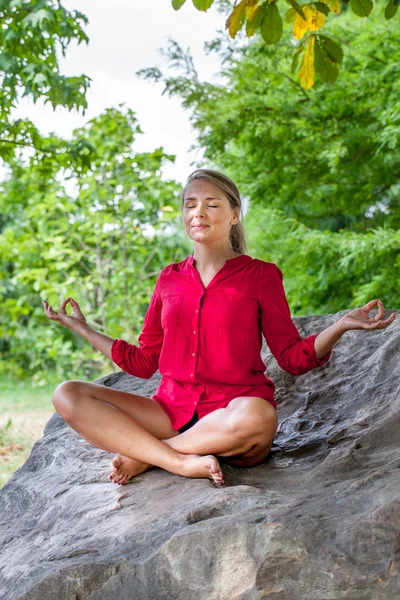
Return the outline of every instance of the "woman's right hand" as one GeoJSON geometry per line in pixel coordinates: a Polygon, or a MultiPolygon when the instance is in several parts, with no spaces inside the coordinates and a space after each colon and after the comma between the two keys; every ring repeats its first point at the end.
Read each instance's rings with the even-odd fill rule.
{"type": "Polygon", "coordinates": [[[52,320],[58,321],[62,325],[72,330],[77,331],[82,324],[87,324],[86,319],[82,313],[80,309],[79,304],[72,298],[65,298],[60,306],[60,313],[55,312],[49,304],[44,300],[42,300],[44,307],[45,312],[47,317],[52,320]],[[71,316],[67,314],[66,310],[66,306],[69,301],[74,312],[71,316]]]}

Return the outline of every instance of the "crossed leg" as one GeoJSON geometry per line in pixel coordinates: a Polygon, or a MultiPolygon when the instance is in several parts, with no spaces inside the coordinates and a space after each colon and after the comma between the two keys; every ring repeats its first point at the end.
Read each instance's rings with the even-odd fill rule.
{"type": "Polygon", "coordinates": [[[269,454],[278,425],[278,420],[275,408],[262,397],[236,397],[224,408],[215,410],[204,417],[188,430],[176,437],[162,441],[182,453],[194,452],[200,454],[211,452],[218,458],[229,464],[237,466],[253,466],[261,462],[269,454]]]}
{"type": "Polygon", "coordinates": [[[73,380],[64,382],[57,387],[53,395],[53,403],[56,409],[71,426],[91,444],[102,449],[120,453],[111,463],[112,473],[110,477],[117,483],[125,483],[132,477],[154,466],[158,466],[177,474],[190,477],[207,477],[219,484],[223,483],[223,475],[217,459],[213,454],[218,455],[227,462],[241,466],[256,464],[268,454],[277,426],[276,410],[267,402],[259,398],[242,397],[233,399],[226,408],[217,410],[203,418],[189,430],[180,435],[172,427],[168,416],[159,404],[153,399],[87,382],[73,380]]]}
{"type": "MultiPolygon", "coordinates": [[[[175,435],[169,439],[161,439],[165,444],[183,454],[196,454],[203,455],[211,453],[221,462],[243,467],[253,466],[263,461],[270,451],[278,425],[276,410],[271,404],[262,398],[254,397],[239,397],[234,399],[224,408],[216,410],[204,417],[188,430],[178,436],[175,435]]],[[[112,462],[112,467],[115,473],[110,476],[116,483],[124,484],[128,482],[130,478],[152,467],[152,465],[140,464],[125,457],[117,456],[112,462]]]]}

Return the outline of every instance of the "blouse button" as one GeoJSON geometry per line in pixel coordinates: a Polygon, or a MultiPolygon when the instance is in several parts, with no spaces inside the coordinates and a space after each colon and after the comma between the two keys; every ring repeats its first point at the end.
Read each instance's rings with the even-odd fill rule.
{"type": "Polygon", "coordinates": [[[196,334],[196,330],[193,330],[193,334],[196,334]]]}
{"type": "Polygon", "coordinates": [[[191,373],[190,376],[193,377],[193,373],[191,373]]]}
{"type": "Polygon", "coordinates": [[[195,356],[195,353],[192,353],[192,356],[195,356]]]}
{"type": "Polygon", "coordinates": [[[194,311],[197,313],[198,313],[198,310],[194,311]]]}

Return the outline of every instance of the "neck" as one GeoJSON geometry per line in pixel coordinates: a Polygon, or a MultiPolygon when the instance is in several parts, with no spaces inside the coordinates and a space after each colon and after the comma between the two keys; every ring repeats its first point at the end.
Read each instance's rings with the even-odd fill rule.
{"type": "Polygon", "coordinates": [[[224,264],[226,260],[239,256],[241,254],[236,252],[230,247],[213,249],[201,247],[202,248],[195,248],[193,254],[196,266],[201,272],[205,272],[220,268],[224,264]]]}

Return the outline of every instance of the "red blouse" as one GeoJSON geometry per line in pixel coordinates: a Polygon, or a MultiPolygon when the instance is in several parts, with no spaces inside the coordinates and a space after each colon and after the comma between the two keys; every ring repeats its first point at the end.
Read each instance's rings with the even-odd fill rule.
{"type": "Polygon", "coordinates": [[[138,341],[138,346],[116,338],[111,349],[112,360],[126,372],[139,378],[150,379],[159,368],[162,379],[153,397],[164,409],[170,418],[172,426],[177,431],[190,420],[196,410],[200,419],[216,409],[226,407],[233,398],[241,396],[254,396],[264,398],[276,407],[274,397],[275,385],[265,374],[266,367],[261,358],[262,334],[281,368],[294,375],[301,375],[326,363],[331,358],[332,348],[324,357],[317,359],[313,342],[318,333],[302,339],[291,317],[283,285],[283,272],[274,264],[243,254],[227,260],[205,289],[195,266],[193,254],[181,262],[169,264],[159,273],[138,341]]]}

